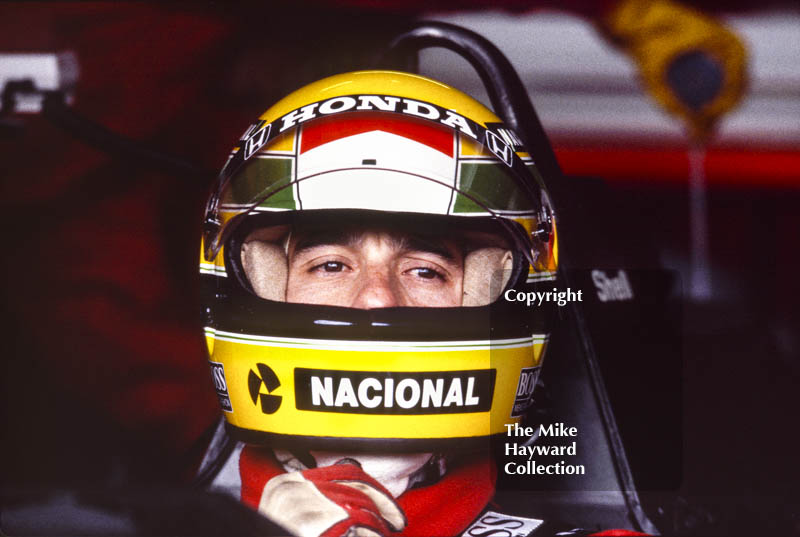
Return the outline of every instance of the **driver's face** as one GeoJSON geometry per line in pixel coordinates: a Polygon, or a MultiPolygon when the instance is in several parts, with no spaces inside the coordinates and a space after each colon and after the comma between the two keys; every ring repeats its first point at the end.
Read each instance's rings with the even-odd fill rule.
{"type": "Polygon", "coordinates": [[[433,239],[419,235],[375,230],[370,231],[299,233],[292,236],[288,250],[289,269],[286,296],[287,302],[331,305],[368,309],[401,306],[456,307],[462,304],[463,278],[463,255],[455,243],[445,239],[433,239]]]}

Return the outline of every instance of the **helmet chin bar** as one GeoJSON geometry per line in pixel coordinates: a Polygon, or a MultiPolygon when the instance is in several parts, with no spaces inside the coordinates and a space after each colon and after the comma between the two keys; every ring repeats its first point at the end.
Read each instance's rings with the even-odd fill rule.
{"type": "MultiPolygon", "coordinates": [[[[350,342],[365,341],[465,341],[481,339],[499,340],[548,333],[549,315],[520,315],[530,309],[523,303],[500,300],[486,306],[470,308],[457,307],[453,308],[401,307],[373,309],[362,309],[334,306],[279,302],[261,299],[228,278],[215,291],[218,299],[214,308],[206,310],[205,326],[221,331],[266,336],[274,333],[291,338],[301,338],[350,342]],[[263,319],[269,318],[268,325],[263,319]]],[[[524,282],[524,275],[520,274],[516,283],[524,282]]],[[[512,284],[511,288],[522,287],[512,284]]]]}
{"type": "Polygon", "coordinates": [[[364,453],[417,453],[422,452],[447,453],[456,451],[460,453],[488,451],[494,444],[502,442],[507,436],[501,433],[488,436],[460,437],[437,439],[382,438],[377,443],[375,438],[352,438],[288,435],[243,429],[226,422],[226,429],[233,437],[245,443],[266,445],[278,449],[282,448],[295,450],[364,453]]]}
{"type": "Polygon", "coordinates": [[[545,318],[525,316],[525,306],[501,300],[487,306],[470,308],[389,308],[372,310],[275,302],[257,297],[228,278],[219,278],[226,286],[217,290],[217,302],[206,318],[207,336],[211,338],[211,361],[224,367],[232,409],[226,416],[230,432],[242,441],[292,449],[387,452],[468,451],[487,449],[491,437],[502,432],[505,423],[515,422],[512,410],[521,370],[540,365],[546,337],[530,335],[547,333],[545,318]],[[439,399],[427,408],[415,400],[412,407],[400,405],[403,381],[407,383],[406,400],[427,384],[439,390],[439,399]],[[264,377],[258,364],[269,366],[279,383],[258,388],[264,377]],[[257,398],[264,396],[280,399],[277,407],[263,408],[257,398]],[[446,400],[456,384],[459,392],[449,408],[446,400]],[[339,399],[346,396],[345,382],[351,385],[350,400],[342,404],[339,399]],[[367,406],[365,398],[379,402],[367,406]],[[371,383],[366,395],[360,390],[371,383]],[[314,385],[319,392],[314,404],[314,385]],[[255,389],[247,389],[255,379],[255,389]]]}

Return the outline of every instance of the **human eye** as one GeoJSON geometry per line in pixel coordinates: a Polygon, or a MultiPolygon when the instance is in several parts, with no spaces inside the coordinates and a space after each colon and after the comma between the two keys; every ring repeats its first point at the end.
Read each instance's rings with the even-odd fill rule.
{"type": "Polygon", "coordinates": [[[351,258],[338,252],[314,256],[300,264],[298,268],[308,274],[317,277],[334,277],[354,272],[356,266],[351,258]]]}
{"type": "Polygon", "coordinates": [[[308,272],[340,273],[345,271],[349,267],[344,263],[340,261],[325,261],[315,265],[310,268],[308,272]]]}
{"type": "Polygon", "coordinates": [[[418,267],[414,267],[406,271],[407,274],[410,274],[418,278],[425,280],[435,280],[446,281],[447,278],[443,272],[431,267],[427,266],[420,266],[418,267]]]}

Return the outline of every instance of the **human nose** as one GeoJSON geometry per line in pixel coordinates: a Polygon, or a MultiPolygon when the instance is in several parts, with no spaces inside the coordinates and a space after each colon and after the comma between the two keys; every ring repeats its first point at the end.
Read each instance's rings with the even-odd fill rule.
{"type": "Polygon", "coordinates": [[[383,271],[374,270],[363,273],[361,277],[363,280],[351,306],[362,309],[373,309],[399,306],[400,302],[395,283],[387,272],[383,271]]]}

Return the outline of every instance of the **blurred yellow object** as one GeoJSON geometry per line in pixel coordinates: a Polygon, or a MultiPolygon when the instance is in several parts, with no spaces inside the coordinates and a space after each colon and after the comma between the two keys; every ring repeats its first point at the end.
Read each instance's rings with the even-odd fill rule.
{"type": "Polygon", "coordinates": [[[683,119],[688,125],[692,138],[701,141],[709,137],[717,121],[737,104],[745,90],[747,77],[747,54],[741,39],[720,22],[692,8],[667,0],[622,0],[600,22],[607,35],[634,58],[645,86],[658,103],[670,113],[683,119]]]}

